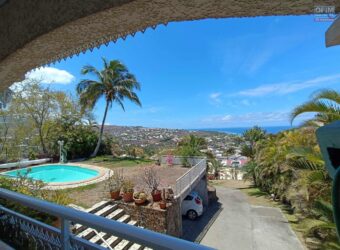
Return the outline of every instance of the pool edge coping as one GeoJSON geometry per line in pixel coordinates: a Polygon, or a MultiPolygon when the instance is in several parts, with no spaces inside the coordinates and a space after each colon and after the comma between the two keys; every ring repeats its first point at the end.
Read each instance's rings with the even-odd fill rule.
{"type": "MultiPolygon", "coordinates": [[[[45,166],[52,165],[65,165],[76,166],[81,168],[85,168],[98,171],[99,174],[95,177],[81,181],[67,182],[62,182],[44,183],[47,185],[42,188],[44,189],[51,190],[55,190],[72,188],[76,188],[82,186],[84,186],[101,182],[107,179],[109,176],[110,169],[109,169],[102,167],[91,165],[80,163],[47,163],[49,164],[44,164],[22,168],[20,169],[32,168],[45,166]]],[[[14,170],[10,170],[8,171],[2,172],[1,175],[3,175],[7,172],[16,171],[14,170]]],[[[8,176],[6,177],[13,178],[9,176],[8,176]]]]}

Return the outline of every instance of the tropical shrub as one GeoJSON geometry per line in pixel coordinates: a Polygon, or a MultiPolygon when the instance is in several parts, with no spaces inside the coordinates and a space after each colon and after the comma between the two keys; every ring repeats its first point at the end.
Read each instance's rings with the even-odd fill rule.
{"type": "Polygon", "coordinates": [[[183,157],[182,160],[182,165],[186,167],[190,167],[191,165],[190,166],[189,158],[195,156],[202,156],[206,155],[200,150],[203,150],[207,148],[207,143],[204,138],[196,136],[192,134],[186,136],[178,143],[177,150],[176,154],[177,154],[183,157]]]}
{"type": "MultiPolygon", "coordinates": [[[[43,189],[45,186],[44,182],[34,180],[27,177],[29,170],[25,175],[19,174],[17,178],[12,178],[0,177],[0,188],[7,189],[16,192],[34,197],[40,199],[56,203],[60,205],[67,205],[72,202],[65,191],[59,190],[55,190],[55,191],[43,189]]],[[[3,199],[0,199],[0,204],[8,208],[31,217],[49,224],[52,224],[57,218],[51,215],[38,211],[32,209],[11,201],[3,199]]]]}
{"type": "Polygon", "coordinates": [[[294,213],[299,215],[300,221],[300,225],[303,229],[305,237],[313,237],[319,240],[320,244],[318,247],[326,249],[337,249],[335,225],[334,226],[331,204],[331,180],[326,171],[316,139],[314,127],[302,127],[302,128],[294,129],[265,137],[255,143],[254,147],[252,160],[245,166],[245,178],[252,180],[257,187],[285,203],[289,205],[294,213]]]}

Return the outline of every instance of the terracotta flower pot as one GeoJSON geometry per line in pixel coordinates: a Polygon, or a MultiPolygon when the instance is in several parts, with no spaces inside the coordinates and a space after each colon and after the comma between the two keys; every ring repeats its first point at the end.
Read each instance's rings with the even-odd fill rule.
{"type": "Polygon", "coordinates": [[[111,198],[111,199],[115,200],[119,200],[120,198],[120,191],[112,191],[110,192],[111,198]]]}
{"type": "Polygon", "coordinates": [[[57,217],[56,220],[53,221],[52,225],[57,228],[61,228],[61,221],[60,217],[57,217]]]}
{"type": "Polygon", "coordinates": [[[132,202],[133,200],[133,192],[127,192],[123,194],[123,198],[124,202],[132,202]]]}
{"type": "Polygon", "coordinates": [[[154,191],[156,192],[152,192],[152,197],[154,202],[157,202],[161,200],[161,192],[158,190],[154,191]]]}
{"type": "Polygon", "coordinates": [[[145,199],[134,199],[136,205],[142,205],[147,201],[145,199]]]}
{"type": "Polygon", "coordinates": [[[166,209],[166,202],[163,201],[159,203],[160,209],[166,209]]]}

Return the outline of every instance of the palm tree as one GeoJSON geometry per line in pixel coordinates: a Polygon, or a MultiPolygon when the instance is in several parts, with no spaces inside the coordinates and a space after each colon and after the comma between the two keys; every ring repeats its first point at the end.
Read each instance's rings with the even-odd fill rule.
{"type": "Polygon", "coordinates": [[[244,137],[246,141],[250,142],[251,146],[253,147],[255,143],[265,138],[266,132],[266,131],[262,129],[262,128],[258,126],[254,126],[253,128],[247,130],[243,133],[243,137],[244,137]]]}
{"type": "Polygon", "coordinates": [[[104,69],[99,70],[90,65],[84,66],[81,72],[84,76],[90,74],[94,76],[96,80],[88,79],[83,80],[77,84],[77,91],[80,96],[80,103],[83,108],[89,108],[91,111],[100,98],[105,98],[106,104],[97,145],[91,157],[95,157],[99,150],[101,144],[104,127],[108,109],[111,108],[113,103],[118,104],[125,112],[124,101],[126,98],[141,107],[141,103],[137,95],[134,91],[136,90],[140,90],[140,85],[137,81],[134,75],[129,72],[126,66],[119,61],[115,60],[109,62],[103,58],[104,69]]]}
{"type": "Polygon", "coordinates": [[[337,91],[333,90],[326,89],[317,92],[313,95],[310,100],[298,106],[292,111],[291,116],[291,123],[293,123],[294,119],[301,114],[308,113],[312,112],[316,114],[314,118],[306,122],[306,125],[319,126],[333,122],[333,121],[340,120],[340,95],[337,91]]]}
{"type": "Polygon", "coordinates": [[[210,161],[212,170],[213,170],[215,178],[216,179],[218,178],[220,170],[223,166],[218,160],[214,158],[215,159],[211,159],[210,161]]]}
{"type": "Polygon", "coordinates": [[[185,152],[185,155],[188,156],[197,156],[202,155],[202,154],[201,150],[206,148],[207,144],[206,140],[202,137],[199,137],[192,134],[190,134],[182,139],[178,144],[182,152],[185,152]]]}
{"type": "Polygon", "coordinates": [[[254,126],[253,128],[246,130],[243,134],[244,140],[248,143],[243,145],[241,151],[242,151],[242,155],[246,156],[252,159],[254,158],[255,151],[255,147],[256,143],[266,138],[266,131],[261,128],[258,126],[254,126]]]}

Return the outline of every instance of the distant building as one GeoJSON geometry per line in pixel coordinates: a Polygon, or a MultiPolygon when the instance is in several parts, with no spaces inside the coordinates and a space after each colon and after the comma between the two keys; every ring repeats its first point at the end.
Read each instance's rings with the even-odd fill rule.
{"type": "Polygon", "coordinates": [[[229,166],[237,168],[241,168],[249,161],[247,157],[243,156],[232,156],[228,157],[220,157],[218,158],[223,166],[229,166]]]}

